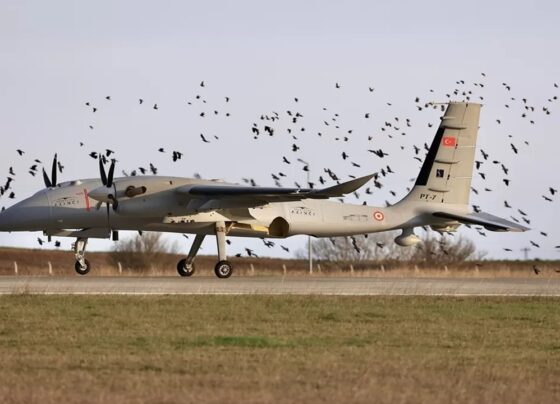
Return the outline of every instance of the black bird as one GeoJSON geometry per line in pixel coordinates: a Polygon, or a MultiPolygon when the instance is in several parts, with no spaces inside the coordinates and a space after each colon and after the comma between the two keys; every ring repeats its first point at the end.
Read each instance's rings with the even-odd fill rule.
{"type": "Polygon", "coordinates": [[[174,163],[175,162],[178,160],[182,158],[183,153],[182,153],[178,151],[173,151],[172,155],[172,159],[174,163]]]}
{"type": "Polygon", "coordinates": [[[200,134],[200,136],[203,142],[208,143],[210,143],[204,136],[203,134],[200,134]]]}
{"type": "Polygon", "coordinates": [[[541,269],[540,269],[535,265],[533,265],[533,272],[537,275],[539,275],[541,271],[541,269]]]}
{"type": "Polygon", "coordinates": [[[248,248],[245,248],[245,250],[248,256],[258,258],[258,255],[252,250],[248,248]]]}
{"type": "Polygon", "coordinates": [[[105,99],[107,100],[111,100],[111,97],[110,96],[106,96],[105,99]]]}
{"type": "Polygon", "coordinates": [[[515,154],[518,154],[518,150],[511,142],[510,145],[512,149],[515,154]]]}
{"type": "Polygon", "coordinates": [[[550,190],[551,195],[556,195],[554,194],[558,192],[559,191],[551,187],[549,187],[549,192],[550,190]]]}
{"type": "Polygon", "coordinates": [[[59,241],[55,241],[55,242],[54,246],[58,248],[59,247],[61,246],[61,242],[59,241]]]}
{"type": "Polygon", "coordinates": [[[25,152],[23,150],[19,149],[16,150],[19,155],[22,156],[25,152]]]}
{"type": "Polygon", "coordinates": [[[157,104],[158,103],[154,104],[153,108],[154,110],[158,110],[158,105],[157,104]]]}
{"type": "Polygon", "coordinates": [[[547,201],[550,202],[552,202],[552,199],[544,195],[541,196],[547,201]]]}
{"type": "Polygon", "coordinates": [[[282,245],[279,246],[285,251],[288,252],[290,252],[289,248],[282,245]]]}
{"type": "Polygon", "coordinates": [[[163,147],[160,147],[158,150],[158,152],[164,153],[165,151],[163,147]]]}
{"type": "Polygon", "coordinates": [[[283,162],[287,164],[291,164],[290,161],[289,162],[285,156],[283,156],[283,162]]]}
{"type": "Polygon", "coordinates": [[[143,102],[143,99],[140,98],[139,101],[140,106],[143,102]]]}
{"type": "Polygon", "coordinates": [[[45,241],[40,238],[37,238],[37,240],[40,246],[42,246],[44,242],[45,241]]]}

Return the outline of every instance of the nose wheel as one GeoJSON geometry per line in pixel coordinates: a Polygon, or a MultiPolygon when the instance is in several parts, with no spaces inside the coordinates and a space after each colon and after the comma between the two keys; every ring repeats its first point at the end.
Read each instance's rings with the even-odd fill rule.
{"type": "Polygon", "coordinates": [[[83,259],[83,262],[77,261],[75,263],[75,268],[76,272],[80,275],[86,275],[90,270],[90,264],[88,260],[87,259],[83,259]]]}
{"type": "Polygon", "coordinates": [[[80,275],[86,275],[90,270],[90,264],[88,260],[84,257],[87,244],[87,238],[78,238],[74,245],[75,256],[76,260],[75,267],[76,272],[80,275]]]}
{"type": "Polygon", "coordinates": [[[233,271],[232,265],[227,261],[223,260],[225,261],[219,261],[216,265],[214,270],[217,277],[223,279],[228,278],[232,275],[233,271]]]}

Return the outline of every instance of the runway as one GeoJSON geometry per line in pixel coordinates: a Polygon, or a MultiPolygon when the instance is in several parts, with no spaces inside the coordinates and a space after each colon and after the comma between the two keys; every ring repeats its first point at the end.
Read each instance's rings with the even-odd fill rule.
{"type": "Polygon", "coordinates": [[[223,280],[212,277],[195,277],[190,278],[172,277],[49,277],[1,276],[0,281],[0,294],[61,294],[84,295],[92,294],[105,295],[214,295],[313,295],[368,296],[560,296],[560,278],[414,278],[320,277],[234,277],[223,280]]]}

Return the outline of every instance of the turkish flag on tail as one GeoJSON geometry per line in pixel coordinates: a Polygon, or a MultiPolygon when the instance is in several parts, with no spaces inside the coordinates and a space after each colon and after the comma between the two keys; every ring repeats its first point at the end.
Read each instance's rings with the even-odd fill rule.
{"type": "Polygon", "coordinates": [[[442,145],[445,147],[455,147],[456,145],[456,138],[451,136],[444,136],[442,140],[442,145]]]}

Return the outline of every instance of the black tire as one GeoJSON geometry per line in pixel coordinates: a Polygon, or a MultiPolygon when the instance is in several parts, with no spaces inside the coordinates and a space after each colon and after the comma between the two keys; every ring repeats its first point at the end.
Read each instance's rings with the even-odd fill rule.
{"type": "Polygon", "coordinates": [[[189,277],[193,275],[195,271],[195,267],[194,262],[191,262],[189,266],[187,266],[187,259],[183,259],[178,262],[177,267],[177,271],[179,275],[185,277],[189,277]]]}
{"type": "Polygon", "coordinates": [[[84,259],[85,267],[82,267],[79,261],[76,261],[75,264],[75,271],[80,275],[85,275],[90,272],[91,267],[89,261],[86,259],[84,259]]]}
{"type": "Polygon", "coordinates": [[[219,278],[223,279],[228,278],[232,275],[233,269],[231,264],[227,261],[219,261],[216,265],[214,271],[215,269],[215,275],[219,278]]]}

